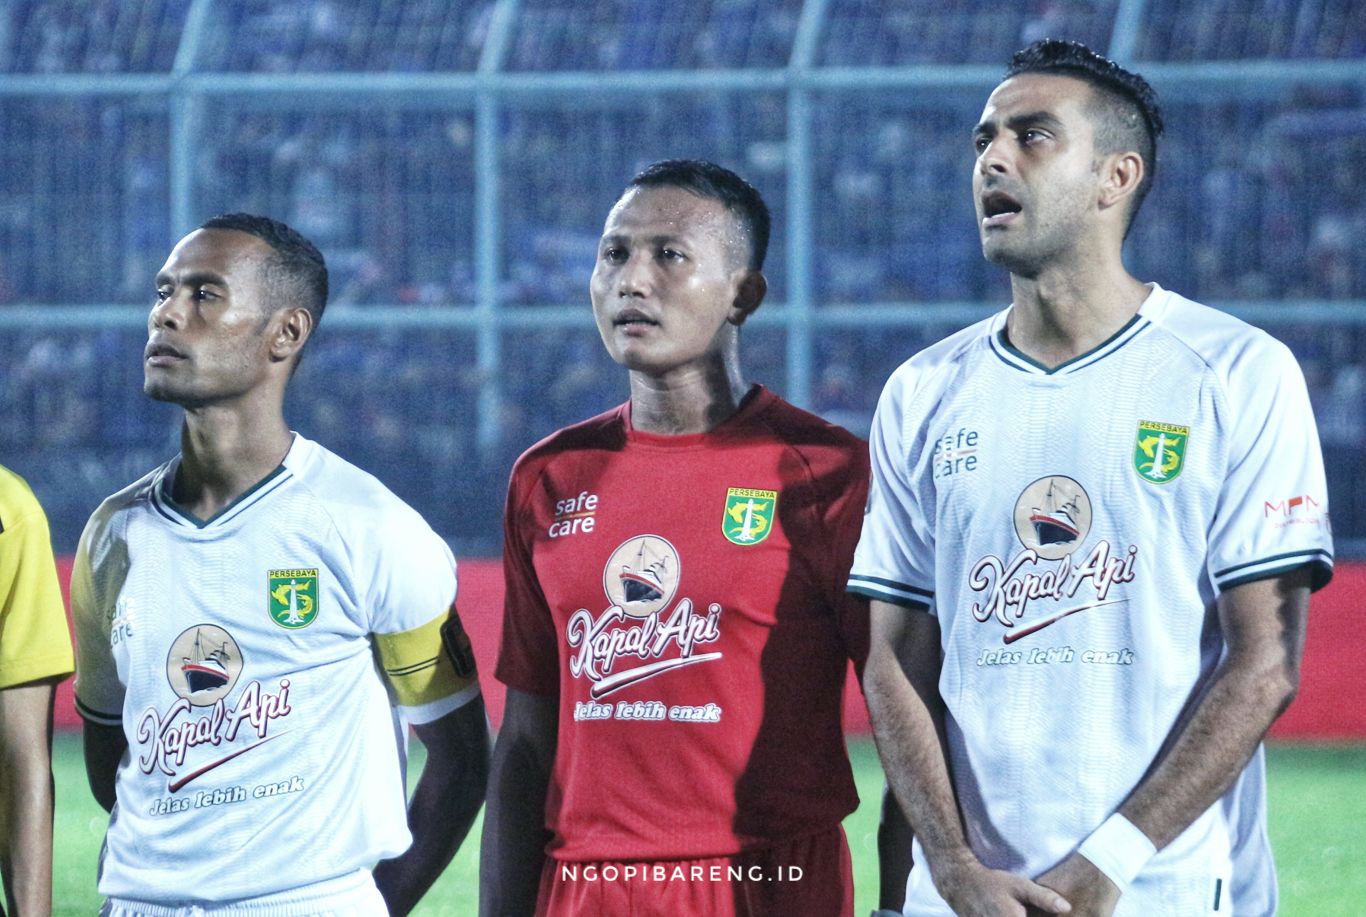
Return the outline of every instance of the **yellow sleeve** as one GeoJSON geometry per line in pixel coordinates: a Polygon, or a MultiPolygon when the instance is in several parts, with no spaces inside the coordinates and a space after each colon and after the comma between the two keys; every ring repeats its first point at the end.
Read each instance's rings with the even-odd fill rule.
{"type": "MultiPolygon", "coordinates": [[[[70,675],[74,667],[70,634],[57,576],[46,520],[35,501],[27,512],[14,517],[0,516],[0,689],[49,677],[70,675]]],[[[6,501],[6,508],[13,508],[13,501],[6,501]]]]}
{"type": "Polygon", "coordinates": [[[392,634],[374,634],[373,638],[382,669],[393,691],[397,706],[404,708],[410,720],[419,723],[438,718],[478,693],[478,680],[469,639],[462,626],[456,609],[453,605],[449,611],[414,629],[392,634]]]}

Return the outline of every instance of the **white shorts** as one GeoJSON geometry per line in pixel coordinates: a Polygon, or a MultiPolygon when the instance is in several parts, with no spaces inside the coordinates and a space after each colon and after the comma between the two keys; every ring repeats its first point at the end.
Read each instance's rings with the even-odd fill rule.
{"type": "Polygon", "coordinates": [[[354,873],[306,886],[252,898],[195,904],[168,904],[113,897],[106,900],[99,913],[101,917],[387,917],[388,911],[369,870],[360,870],[354,873]]]}

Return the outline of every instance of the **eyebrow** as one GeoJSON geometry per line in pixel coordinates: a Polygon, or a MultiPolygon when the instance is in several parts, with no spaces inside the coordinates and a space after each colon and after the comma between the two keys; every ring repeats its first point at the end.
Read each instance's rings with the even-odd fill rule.
{"type": "MultiPolygon", "coordinates": [[[[1045,109],[1013,115],[1005,121],[1005,128],[1014,130],[1034,126],[1043,126],[1055,130],[1061,130],[1064,125],[1058,117],[1045,109]]],[[[997,129],[997,123],[991,119],[978,123],[971,132],[974,138],[993,135],[997,129]]]]}
{"type": "Polygon", "coordinates": [[[646,237],[643,240],[629,233],[614,232],[603,235],[600,240],[600,244],[636,241],[642,241],[648,244],[659,245],[674,243],[683,243],[687,241],[687,235],[675,233],[658,234],[646,237]]]}
{"type": "MultiPolygon", "coordinates": [[[[182,285],[198,286],[208,284],[227,287],[227,282],[222,276],[216,273],[207,271],[197,271],[185,275],[179,278],[178,282],[182,285]]],[[[159,272],[156,276],[155,281],[156,285],[160,286],[166,283],[176,282],[176,278],[164,272],[159,272]]]]}

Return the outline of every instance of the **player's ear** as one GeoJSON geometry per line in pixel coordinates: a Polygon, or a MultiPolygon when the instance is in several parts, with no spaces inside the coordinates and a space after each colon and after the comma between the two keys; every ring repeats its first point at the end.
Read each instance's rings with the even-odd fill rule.
{"type": "Polygon", "coordinates": [[[273,361],[279,362],[288,360],[298,354],[310,336],[314,327],[314,321],[311,311],[302,307],[288,307],[282,310],[274,329],[270,347],[270,354],[273,361]]]}
{"type": "Polygon", "coordinates": [[[732,325],[739,326],[760,306],[767,292],[767,283],[765,275],[759,270],[746,269],[744,274],[737,288],[736,295],[727,319],[732,325]]]}
{"type": "Polygon", "coordinates": [[[1115,206],[1125,204],[1137,189],[1142,181],[1145,174],[1144,162],[1140,154],[1135,151],[1127,151],[1107,155],[1101,162],[1101,182],[1099,194],[1099,204],[1102,209],[1108,209],[1115,206]]]}

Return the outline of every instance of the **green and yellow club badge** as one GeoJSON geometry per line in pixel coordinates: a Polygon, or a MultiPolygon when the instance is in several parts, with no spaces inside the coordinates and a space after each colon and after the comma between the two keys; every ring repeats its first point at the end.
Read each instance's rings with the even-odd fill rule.
{"type": "Polygon", "coordinates": [[[1140,476],[1152,483],[1166,483],[1178,477],[1183,469],[1185,452],[1189,437],[1189,427],[1148,421],[1139,421],[1134,452],[1134,465],[1140,476]]]}
{"type": "Polygon", "coordinates": [[[290,629],[304,628],[316,618],[318,611],[317,597],[318,568],[272,570],[268,571],[268,601],[271,618],[280,626],[290,629]]]}
{"type": "Polygon", "coordinates": [[[728,540],[737,545],[752,545],[764,541],[770,534],[775,514],[778,495],[776,491],[733,487],[728,489],[722,521],[722,532],[728,540]]]}

